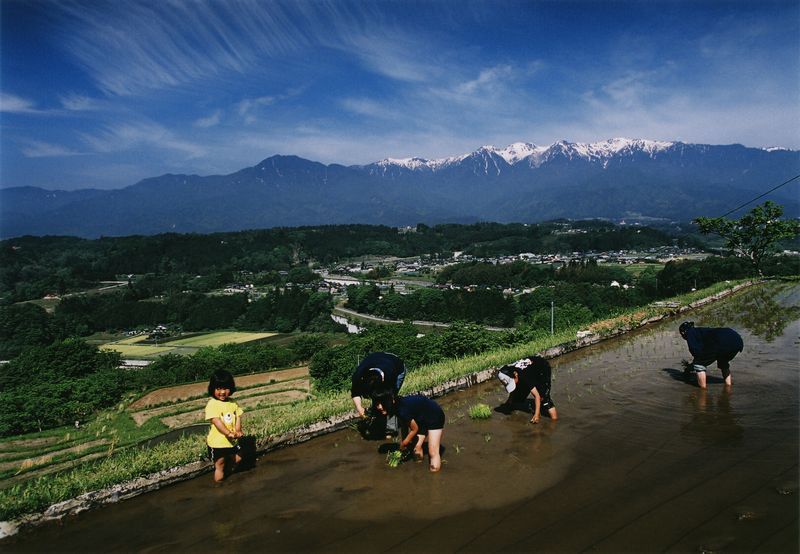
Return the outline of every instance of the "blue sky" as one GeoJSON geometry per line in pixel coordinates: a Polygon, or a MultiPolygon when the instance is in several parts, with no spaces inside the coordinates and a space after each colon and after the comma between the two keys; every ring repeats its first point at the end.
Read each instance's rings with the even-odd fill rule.
{"type": "Polygon", "coordinates": [[[0,187],[39,186],[50,189],[117,188],[163,173],[227,174],[277,154],[293,154],[324,163],[365,164],[388,157],[437,158],[465,153],[488,143],[500,147],[519,141],[547,145],[558,140],[593,142],[615,137],[800,149],[800,1],[523,1],[352,1],[92,0],[88,1],[0,0],[0,187]]]}

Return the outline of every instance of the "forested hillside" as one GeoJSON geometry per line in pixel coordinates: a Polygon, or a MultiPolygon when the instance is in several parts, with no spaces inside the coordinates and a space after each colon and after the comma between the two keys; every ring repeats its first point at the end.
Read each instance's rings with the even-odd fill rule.
{"type": "Polygon", "coordinates": [[[84,289],[99,281],[125,278],[129,275],[146,275],[148,280],[137,283],[139,290],[147,286],[151,294],[188,290],[206,292],[233,280],[238,271],[257,273],[262,282],[281,283],[279,272],[296,270],[283,281],[304,282],[303,269],[310,263],[325,265],[346,259],[369,255],[398,256],[445,256],[457,251],[478,256],[500,256],[525,252],[536,253],[581,252],[655,247],[669,245],[701,247],[702,243],[687,235],[675,235],[651,228],[618,226],[602,221],[557,221],[534,225],[483,223],[471,225],[419,225],[412,231],[383,226],[355,225],[286,228],[210,234],[166,234],[153,236],[109,237],[92,240],[69,237],[22,237],[0,242],[0,299],[7,303],[40,298],[49,293],[61,294],[84,289]]]}

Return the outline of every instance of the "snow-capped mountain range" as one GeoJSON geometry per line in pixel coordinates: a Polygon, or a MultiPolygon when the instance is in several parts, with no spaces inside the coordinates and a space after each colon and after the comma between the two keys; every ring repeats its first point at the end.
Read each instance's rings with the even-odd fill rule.
{"type": "Polygon", "coordinates": [[[429,160],[417,157],[401,159],[387,158],[374,164],[382,168],[398,167],[414,170],[428,169],[434,171],[461,163],[466,159],[473,156],[483,154],[500,156],[510,166],[524,161],[531,167],[538,167],[549,159],[557,155],[564,155],[570,159],[582,158],[588,161],[601,161],[616,156],[639,152],[644,152],[653,157],[679,143],[638,139],[614,138],[602,142],[592,143],[570,143],[566,141],[560,141],[546,147],[524,142],[513,143],[501,149],[490,145],[481,146],[477,151],[459,156],[429,160]]]}
{"type": "MultiPolygon", "coordinates": [[[[494,221],[534,222],[557,218],[666,219],[688,221],[700,215],[720,215],[800,173],[800,152],[778,148],[750,148],[740,145],[719,146],[635,139],[617,138],[595,143],[557,142],[546,147],[520,141],[502,148],[483,146],[465,155],[431,160],[416,158],[384,160],[361,166],[327,165],[293,156],[276,155],[229,175],[162,175],[116,190],[51,191],[32,187],[0,188],[0,236],[5,238],[28,234],[64,234],[88,237],[169,232],[211,232],[280,226],[361,223],[401,226],[423,223],[494,221]]],[[[769,198],[784,205],[788,216],[800,214],[797,182],[770,194],[769,198]]]]}

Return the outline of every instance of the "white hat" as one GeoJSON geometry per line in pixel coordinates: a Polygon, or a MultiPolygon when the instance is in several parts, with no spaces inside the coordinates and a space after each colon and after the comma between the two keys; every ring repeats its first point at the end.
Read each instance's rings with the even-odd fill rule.
{"type": "Polygon", "coordinates": [[[513,366],[519,369],[524,369],[531,365],[532,362],[531,362],[530,358],[522,358],[514,363],[513,366]]]}
{"type": "Polygon", "coordinates": [[[510,393],[514,391],[516,387],[515,381],[513,377],[501,371],[497,375],[505,387],[507,392],[510,393]]]}

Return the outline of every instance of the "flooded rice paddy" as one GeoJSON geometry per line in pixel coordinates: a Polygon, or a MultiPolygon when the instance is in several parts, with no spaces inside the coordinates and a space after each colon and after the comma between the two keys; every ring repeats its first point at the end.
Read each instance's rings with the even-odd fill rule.
{"type": "Polygon", "coordinates": [[[332,552],[336,551],[443,552],[798,552],[798,463],[800,287],[755,288],[691,316],[699,326],[734,326],[744,337],[745,349],[732,363],[733,389],[726,392],[717,368],[710,370],[707,393],[683,379],[680,361],[690,356],[673,320],[554,360],[553,396],[561,419],[530,425],[528,413],[493,414],[489,420],[471,420],[466,413],[477,402],[497,406],[506,398],[500,382],[490,382],[438,399],[446,413],[442,472],[430,474],[425,463],[408,462],[390,469],[377,441],[366,441],[352,428],[262,456],[255,469],[235,475],[218,487],[208,475],[113,505],[27,530],[0,543],[1,550],[17,552],[332,552]]]}

